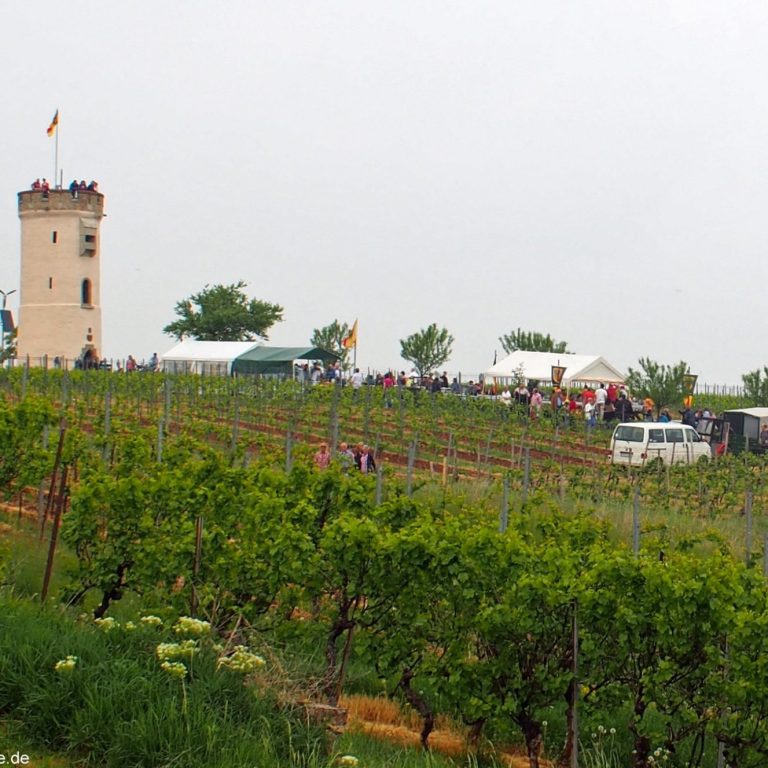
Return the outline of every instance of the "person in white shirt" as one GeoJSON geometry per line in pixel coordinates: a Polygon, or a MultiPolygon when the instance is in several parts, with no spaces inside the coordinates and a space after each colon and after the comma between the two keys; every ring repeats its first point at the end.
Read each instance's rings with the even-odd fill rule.
{"type": "Polygon", "coordinates": [[[362,386],[363,380],[362,374],[360,372],[359,368],[356,368],[350,378],[351,386],[356,390],[362,386]]]}
{"type": "Polygon", "coordinates": [[[602,382],[595,392],[595,416],[598,423],[602,422],[604,418],[605,408],[607,400],[607,390],[602,382]]]}

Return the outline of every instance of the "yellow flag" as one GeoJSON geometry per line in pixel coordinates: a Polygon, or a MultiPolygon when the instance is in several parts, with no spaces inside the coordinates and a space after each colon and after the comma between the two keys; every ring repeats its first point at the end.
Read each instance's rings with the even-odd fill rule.
{"type": "Polygon", "coordinates": [[[53,136],[55,132],[58,125],[59,119],[59,113],[58,109],[57,109],[53,118],[47,130],[47,134],[49,137],[53,136]]]}
{"type": "Polygon", "coordinates": [[[349,335],[342,340],[342,346],[347,349],[351,348],[356,347],[357,343],[358,322],[356,319],[349,334],[349,335]]]}

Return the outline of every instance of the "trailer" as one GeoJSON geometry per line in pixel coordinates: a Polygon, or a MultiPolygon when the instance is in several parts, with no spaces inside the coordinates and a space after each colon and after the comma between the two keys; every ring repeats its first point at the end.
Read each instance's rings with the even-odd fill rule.
{"type": "Polygon", "coordinates": [[[766,453],[766,446],[760,445],[759,438],[763,426],[768,423],[768,408],[762,407],[734,409],[724,411],[721,418],[712,418],[702,419],[698,422],[697,430],[704,440],[710,444],[714,455],[721,455],[727,452],[736,454],[746,451],[754,453],[766,453]]]}

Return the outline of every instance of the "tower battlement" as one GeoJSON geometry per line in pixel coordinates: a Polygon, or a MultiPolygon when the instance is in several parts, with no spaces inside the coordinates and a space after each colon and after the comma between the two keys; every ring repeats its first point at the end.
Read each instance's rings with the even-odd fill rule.
{"type": "Polygon", "coordinates": [[[74,194],[68,190],[29,191],[18,192],[18,203],[19,215],[29,212],[39,213],[44,212],[85,212],[99,217],[103,217],[104,195],[98,192],[89,190],[79,190],[74,194]]]}

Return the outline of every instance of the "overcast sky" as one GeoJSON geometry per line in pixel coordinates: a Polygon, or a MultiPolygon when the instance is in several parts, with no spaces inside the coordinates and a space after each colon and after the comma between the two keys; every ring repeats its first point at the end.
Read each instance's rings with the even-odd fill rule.
{"type": "Polygon", "coordinates": [[[101,227],[104,355],[145,357],[173,346],[161,328],[174,319],[173,304],[207,284],[247,281],[250,295],[283,305],[285,319],[269,333],[273,344],[303,345],[317,326],[359,318],[358,363],[364,368],[402,367],[399,340],[435,321],[456,337],[449,369],[471,378],[492,363],[499,336],[518,327],[550,333],[580,354],[600,354],[623,370],[645,355],[670,364],[683,358],[708,383],[739,383],[741,374],[768,363],[764,332],[768,315],[768,87],[768,4],[761,2],[513,1],[306,1],[133,0],[121,3],[38,0],[6,4],[0,29],[0,63],[4,81],[0,184],[0,289],[18,287],[20,229],[15,195],[37,177],[52,176],[54,140],[45,135],[54,110],[60,108],[60,164],[66,178],[98,179],[108,214],[101,227]]]}

